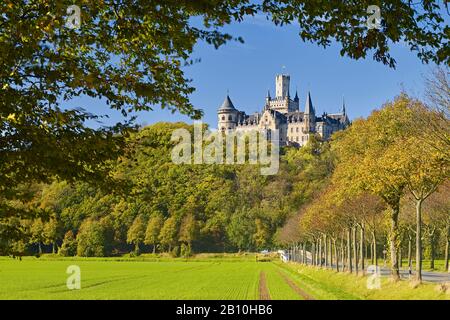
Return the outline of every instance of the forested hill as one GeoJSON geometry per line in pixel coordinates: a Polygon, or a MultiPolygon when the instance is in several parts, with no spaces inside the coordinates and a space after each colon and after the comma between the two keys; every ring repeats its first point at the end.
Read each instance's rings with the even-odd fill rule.
{"type": "Polygon", "coordinates": [[[55,182],[49,185],[33,185],[33,199],[28,203],[16,203],[17,206],[29,206],[40,209],[45,212],[42,218],[23,220],[11,217],[7,223],[21,227],[27,236],[18,241],[8,241],[2,244],[18,254],[58,251],[61,255],[105,256],[130,252],[135,253],[169,251],[176,255],[188,255],[190,250],[194,252],[214,252],[265,249],[276,245],[278,234],[286,219],[298,211],[299,207],[310,199],[315,191],[320,190],[332,172],[332,159],[328,142],[320,142],[313,138],[308,146],[300,149],[292,148],[282,149],[279,174],[264,177],[256,165],[200,165],[174,164],[170,157],[174,144],[171,140],[172,131],[177,128],[186,128],[192,131],[193,127],[183,123],[158,123],[141,129],[129,138],[127,155],[113,164],[112,177],[118,187],[113,187],[108,192],[84,183],[55,182]]]}

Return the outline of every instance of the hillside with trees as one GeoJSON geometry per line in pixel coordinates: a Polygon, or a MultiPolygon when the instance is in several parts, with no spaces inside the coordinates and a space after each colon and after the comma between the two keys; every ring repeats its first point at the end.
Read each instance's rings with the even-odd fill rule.
{"type": "Polygon", "coordinates": [[[158,123],[139,130],[128,138],[126,155],[111,164],[110,178],[111,184],[109,188],[100,188],[94,184],[83,182],[54,181],[49,184],[22,184],[22,188],[30,193],[27,201],[12,200],[9,205],[18,208],[25,208],[38,214],[36,219],[23,219],[19,217],[11,217],[2,224],[22,232],[20,239],[2,238],[2,254],[11,252],[17,255],[57,252],[62,255],[105,256],[129,253],[138,254],[142,252],[169,252],[175,255],[188,255],[193,252],[251,251],[271,248],[276,245],[276,235],[288,217],[292,216],[300,206],[310,200],[314,193],[323,186],[333,167],[333,162],[329,143],[314,139],[305,149],[288,148],[282,151],[279,174],[272,176],[262,176],[257,165],[192,165],[172,163],[170,156],[174,143],[170,141],[173,130],[177,128],[185,128],[192,131],[194,127],[181,123],[158,123]]]}

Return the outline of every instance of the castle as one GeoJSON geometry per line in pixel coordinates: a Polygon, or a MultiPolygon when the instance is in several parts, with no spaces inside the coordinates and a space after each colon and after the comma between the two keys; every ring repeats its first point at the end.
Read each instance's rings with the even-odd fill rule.
{"type": "Polygon", "coordinates": [[[345,103],[342,104],[341,112],[332,114],[324,113],[320,116],[316,114],[309,91],[306,99],[304,111],[300,111],[300,103],[297,91],[293,100],[291,99],[289,91],[290,83],[290,76],[285,74],[276,75],[276,96],[272,98],[269,90],[265,99],[265,104],[261,113],[259,112],[249,115],[242,111],[236,109],[228,95],[218,110],[218,128],[223,132],[234,131],[258,130],[265,129],[269,132],[272,130],[279,130],[279,142],[281,146],[291,145],[296,146],[302,146],[307,143],[310,134],[319,134],[323,139],[327,139],[335,132],[343,129],[350,124],[345,109],[345,103]]]}

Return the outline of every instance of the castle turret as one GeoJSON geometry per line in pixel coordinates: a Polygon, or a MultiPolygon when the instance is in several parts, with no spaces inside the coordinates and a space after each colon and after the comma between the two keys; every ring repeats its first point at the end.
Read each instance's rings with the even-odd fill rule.
{"type": "Polygon", "coordinates": [[[218,129],[222,131],[232,130],[236,128],[237,123],[237,119],[239,111],[235,109],[235,108],[229,96],[227,95],[224,101],[218,110],[218,129]]]}
{"type": "Polygon", "coordinates": [[[312,102],[310,92],[308,92],[308,94],[305,105],[304,117],[306,129],[309,131],[307,132],[313,132],[315,129],[315,111],[312,102]]]}

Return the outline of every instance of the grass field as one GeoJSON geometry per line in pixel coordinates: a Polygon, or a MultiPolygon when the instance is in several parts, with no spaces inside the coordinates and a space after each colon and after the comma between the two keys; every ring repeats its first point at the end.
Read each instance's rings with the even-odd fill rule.
{"type": "Polygon", "coordinates": [[[60,259],[48,258],[25,258],[21,261],[8,258],[0,258],[0,299],[251,299],[260,299],[264,290],[264,298],[278,299],[449,299],[449,295],[438,290],[436,285],[427,284],[414,289],[407,282],[391,283],[386,279],[382,281],[382,290],[367,290],[365,284],[366,278],[345,274],[338,274],[329,270],[323,270],[291,264],[283,264],[279,262],[255,262],[255,255],[237,257],[198,257],[192,260],[143,258],[139,259],[89,258],[60,259]],[[81,270],[81,290],[68,290],[66,286],[66,270],[69,265],[78,265],[81,270]]]}

